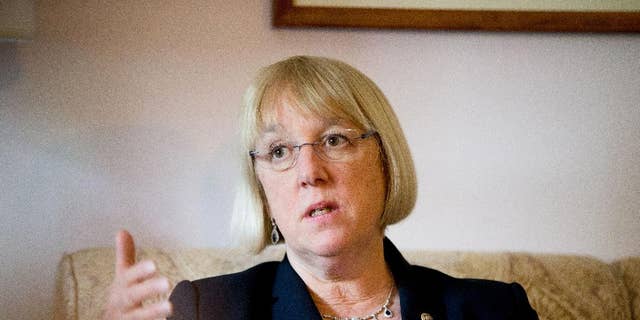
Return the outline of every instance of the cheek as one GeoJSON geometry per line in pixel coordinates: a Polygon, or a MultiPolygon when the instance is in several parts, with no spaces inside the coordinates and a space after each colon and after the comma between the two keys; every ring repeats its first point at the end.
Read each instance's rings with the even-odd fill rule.
{"type": "Polygon", "coordinates": [[[378,157],[375,161],[370,161],[371,165],[363,168],[363,177],[364,183],[361,183],[361,188],[365,189],[360,191],[363,192],[370,208],[373,212],[377,212],[380,216],[384,210],[384,206],[386,199],[386,188],[387,186],[386,179],[381,161],[378,157]]]}
{"type": "Polygon", "coordinates": [[[286,206],[290,204],[290,201],[286,201],[287,197],[286,195],[291,193],[285,191],[284,185],[281,179],[275,179],[272,177],[258,173],[256,175],[262,186],[263,191],[266,198],[266,202],[268,202],[264,204],[269,207],[269,211],[272,216],[277,217],[279,212],[285,211],[287,209],[286,206]]]}
{"type": "Polygon", "coordinates": [[[343,187],[342,194],[350,194],[350,202],[357,207],[362,209],[366,212],[376,215],[381,215],[384,208],[384,204],[386,196],[386,179],[383,172],[382,166],[379,161],[370,160],[362,162],[371,164],[358,167],[358,169],[345,170],[340,183],[343,187]]]}

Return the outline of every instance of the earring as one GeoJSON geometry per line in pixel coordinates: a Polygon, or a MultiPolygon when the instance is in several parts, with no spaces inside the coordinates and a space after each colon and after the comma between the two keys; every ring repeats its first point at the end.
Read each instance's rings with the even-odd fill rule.
{"type": "Polygon", "coordinates": [[[271,241],[273,245],[278,244],[278,243],[280,240],[280,236],[278,231],[277,226],[274,219],[272,217],[271,220],[272,227],[271,236],[271,241]]]}

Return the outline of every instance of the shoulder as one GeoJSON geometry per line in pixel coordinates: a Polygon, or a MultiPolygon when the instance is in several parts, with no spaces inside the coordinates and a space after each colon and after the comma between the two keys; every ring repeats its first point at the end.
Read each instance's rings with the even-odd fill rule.
{"type": "Polygon", "coordinates": [[[452,277],[439,271],[419,266],[411,266],[411,277],[425,288],[433,287],[434,283],[439,289],[440,297],[448,318],[453,319],[538,319],[535,311],[531,307],[524,289],[519,283],[507,283],[493,280],[458,278],[452,277]]]}
{"type": "Polygon", "coordinates": [[[264,297],[266,293],[270,295],[273,279],[279,262],[265,262],[241,272],[201,279],[193,281],[182,281],[176,285],[169,298],[173,305],[173,315],[170,319],[207,319],[206,315],[215,315],[217,319],[238,319],[247,318],[255,309],[260,307],[257,297],[264,297]]]}

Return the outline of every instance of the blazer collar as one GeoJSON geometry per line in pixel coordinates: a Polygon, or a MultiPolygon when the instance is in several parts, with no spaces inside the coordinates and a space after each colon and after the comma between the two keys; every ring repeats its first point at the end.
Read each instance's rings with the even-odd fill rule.
{"type": "Polygon", "coordinates": [[[322,319],[303,281],[292,267],[286,255],[277,268],[272,292],[273,300],[271,319],[276,320],[322,319]]]}
{"type": "MultiPolygon", "coordinates": [[[[445,319],[444,305],[441,300],[442,286],[437,271],[426,269],[430,272],[417,274],[415,268],[410,265],[391,241],[384,237],[384,251],[385,259],[393,275],[400,297],[403,320],[410,320],[421,319],[421,313],[428,313],[436,319],[445,319]]],[[[273,298],[272,313],[272,320],[322,319],[303,281],[292,267],[286,255],[277,268],[272,293],[273,298]]]]}

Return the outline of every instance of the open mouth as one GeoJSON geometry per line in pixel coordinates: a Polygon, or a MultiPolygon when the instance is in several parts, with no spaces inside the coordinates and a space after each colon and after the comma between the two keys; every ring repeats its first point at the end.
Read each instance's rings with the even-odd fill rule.
{"type": "Polygon", "coordinates": [[[324,215],[332,211],[333,211],[333,209],[328,207],[324,207],[322,208],[318,208],[311,211],[309,215],[311,216],[309,217],[316,217],[324,215]]]}
{"type": "Polygon", "coordinates": [[[335,204],[327,202],[323,202],[310,206],[310,207],[307,211],[307,216],[310,217],[314,218],[315,217],[319,217],[327,214],[337,209],[337,207],[335,204]]]}

